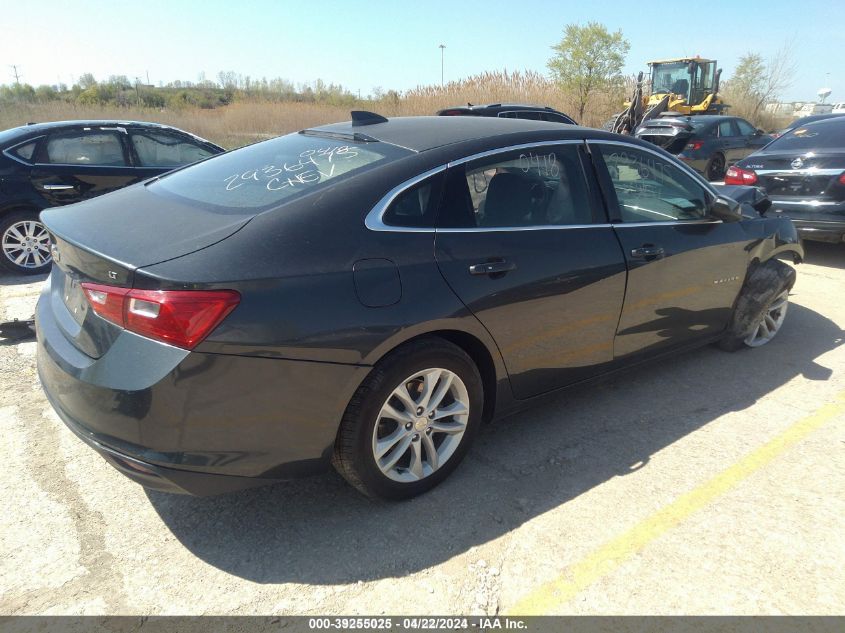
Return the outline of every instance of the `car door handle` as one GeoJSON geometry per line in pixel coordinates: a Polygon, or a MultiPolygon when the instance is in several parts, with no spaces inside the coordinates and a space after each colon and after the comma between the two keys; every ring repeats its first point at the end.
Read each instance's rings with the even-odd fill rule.
{"type": "Polygon", "coordinates": [[[650,244],[645,244],[638,248],[632,249],[631,254],[632,258],[643,259],[649,261],[663,258],[665,254],[664,248],[650,244]]]}
{"type": "Polygon", "coordinates": [[[47,191],[60,191],[65,190],[74,189],[74,185],[58,184],[45,184],[40,186],[47,191]]]}
{"type": "Polygon", "coordinates": [[[503,274],[515,269],[516,265],[512,262],[505,260],[496,260],[475,264],[470,266],[469,269],[470,274],[475,275],[486,275],[503,274]]]}

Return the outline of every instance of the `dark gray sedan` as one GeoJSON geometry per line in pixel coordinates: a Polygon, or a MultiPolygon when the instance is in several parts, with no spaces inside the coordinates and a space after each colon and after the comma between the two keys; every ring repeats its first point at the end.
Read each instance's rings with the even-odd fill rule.
{"type": "Polygon", "coordinates": [[[717,181],[723,179],[727,167],[742,159],[771,142],[772,137],[742,118],[729,116],[713,115],[702,115],[693,117],[667,117],[649,120],[637,129],[635,136],[653,143],[673,154],[711,181],[717,181]]]}

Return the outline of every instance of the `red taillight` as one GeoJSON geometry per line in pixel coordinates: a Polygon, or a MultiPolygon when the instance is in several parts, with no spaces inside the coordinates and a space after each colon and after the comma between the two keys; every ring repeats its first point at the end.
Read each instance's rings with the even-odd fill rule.
{"type": "Polygon", "coordinates": [[[840,184],[845,185],[845,172],[843,172],[839,177],[838,181],[839,181],[840,184]]]}
{"type": "Polygon", "coordinates": [[[724,180],[724,184],[729,185],[754,185],[757,181],[757,174],[752,170],[745,170],[735,166],[731,166],[727,171],[724,180]]]}
{"type": "Polygon", "coordinates": [[[158,291],[131,289],[88,283],[82,285],[89,303],[97,315],[132,332],[180,347],[192,349],[208,335],[239,303],[240,295],[236,291],[228,290],[200,291],[162,290],[158,291]]]}
{"type": "Polygon", "coordinates": [[[703,141],[694,141],[688,144],[687,143],[686,149],[691,150],[699,150],[704,145],[703,141]]]}

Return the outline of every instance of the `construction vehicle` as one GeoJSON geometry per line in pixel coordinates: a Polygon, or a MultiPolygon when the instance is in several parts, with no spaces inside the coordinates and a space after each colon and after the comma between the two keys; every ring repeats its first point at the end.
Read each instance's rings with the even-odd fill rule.
{"type": "Polygon", "coordinates": [[[624,104],[625,109],[608,121],[605,127],[611,131],[622,134],[632,134],[640,124],[647,120],[659,116],[710,114],[722,114],[727,107],[718,96],[721,69],[716,69],[717,61],[695,57],[664,60],[648,62],[650,69],[650,90],[648,96],[644,96],[643,87],[643,72],[639,73],[632,98],[624,104]]]}

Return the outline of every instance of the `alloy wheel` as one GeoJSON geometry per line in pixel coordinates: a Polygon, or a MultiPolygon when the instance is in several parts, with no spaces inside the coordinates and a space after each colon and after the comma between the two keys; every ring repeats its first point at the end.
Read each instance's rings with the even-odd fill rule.
{"type": "Polygon", "coordinates": [[[752,334],[745,339],[745,344],[751,347],[759,347],[769,342],[777,333],[781,327],[785,317],[788,305],[788,290],[785,290],[776,297],[765,311],[762,319],[755,328],[752,334]]]}
{"type": "Polygon", "coordinates": [[[422,480],[440,468],[451,458],[464,436],[469,418],[469,396],[465,384],[456,373],[442,368],[431,368],[413,374],[396,387],[381,408],[373,433],[372,448],[375,463],[384,475],[395,481],[406,483],[422,480]]]}
{"type": "Polygon", "coordinates": [[[3,233],[1,242],[3,255],[6,259],[17,267],[29,269],[43,267],[51,262],[49,233],[44,225],[34,220],[21,220],[8,226],[3,233]]]}

